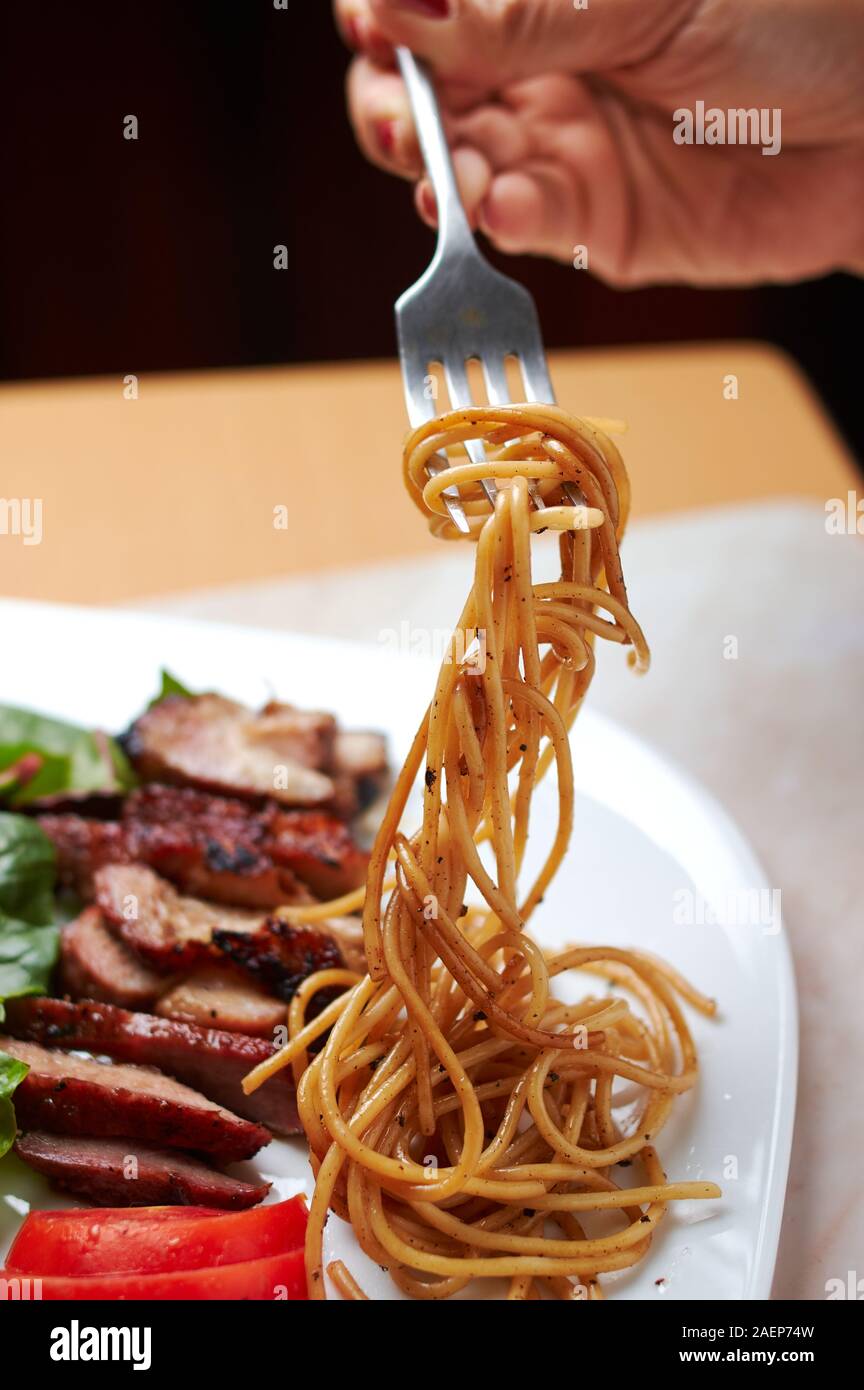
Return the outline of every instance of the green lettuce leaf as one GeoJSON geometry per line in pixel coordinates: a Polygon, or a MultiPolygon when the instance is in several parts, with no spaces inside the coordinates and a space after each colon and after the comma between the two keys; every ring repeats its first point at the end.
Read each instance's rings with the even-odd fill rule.
{"type": "Polygon", "coordinates": [[[194,693],[190,690],[170,672],[166,668],[162,668],[160,674],[161,681],[159,690],[147,707],[152,708],[166,698],[170,696],[181,696],[185,698],[194,698],[194,693]]]}
{"type": "Polygon", "coordinates": [[[8,805],[20,804],[28,798],[34,799],[62,791],[69,785],[71,766],[71,761],[68,756],[49,753],[31,743],[0,745],[0,797],[8,805]]]}
{"type": "Polygon", "coordinates": [[[17,1086],[28,1072],[29,1068],[26,1064],[0,1051],[0,1158],[6,1153],[14,1141],[16,1134],[16,1119],[11,1097],[17,1086]]]}
{"type": "Polygon", "coordinates": [[[59,922],[54,902],[55,860],[54,846],[35,821],[23,816],[0,812],[0,1022],[3,1017],[3,999],[25,994],[46,992],[51,972],[56,962],[59,945],[59,922]]]}
{"type": "Polygon", "coordinates": [[[106,735],[37,713],[12,706],[0,705],[0,803],[10,806],[20,806],[39,797],[56,793],[130,789],[135,783],[134,773],[119,744],[106,735]]]}

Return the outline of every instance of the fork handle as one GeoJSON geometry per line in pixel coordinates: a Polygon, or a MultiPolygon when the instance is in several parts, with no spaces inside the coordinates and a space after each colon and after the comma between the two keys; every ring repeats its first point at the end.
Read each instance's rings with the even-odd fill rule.
{"type": "Polygon", "coordinates": [[[406,47],[398,46],[396,54],[402,76],[406,86],[420,146],[427,172],[435,194],[438,213],[438,254],[458,249],[464,252],[477,250],[460,197],[435,91],[426,66],[406,47]]]}

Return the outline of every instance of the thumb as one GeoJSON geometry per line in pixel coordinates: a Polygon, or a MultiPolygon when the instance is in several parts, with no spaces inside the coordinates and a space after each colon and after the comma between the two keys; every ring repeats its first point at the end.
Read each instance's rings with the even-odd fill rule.
{"type": "Polygon", "coordinates": [[[370,17],[383,38],[393,44],[403,44],[428,61],[441,79],[459,86],[498,88],[511,81],[552,71],[579,73],[629,66],[655,54],[688,19],[698,0],[589,0],[517,0],[368,0],[370,17]]]}

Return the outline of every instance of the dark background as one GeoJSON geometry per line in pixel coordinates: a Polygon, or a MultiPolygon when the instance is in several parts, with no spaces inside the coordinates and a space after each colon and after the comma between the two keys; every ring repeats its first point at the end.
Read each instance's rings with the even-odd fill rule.
{"type": "MultiPolygon", "coordinates": [[[[12,379],[392,355],[392,303],[430,259],[433,237],[415,218],[408,186],[369,167],[359,155],[343,112],[342,83],[348,59],[333,26],[328,0],[288,0],[288,11],[274,10],[272,0],[177,4],[175,0],[89,0],[84,6],[58,0],[11,1],[2,20],[0,70],[3,211],[0,231],[0,378],[12,379]],[[273,271],[273,246],[288,246],[289,269],[273,271]],[[138,116],[139,140],[123,139],[123,117],[138,116]]],[[[858,410],[860,351],[849,352],[851,329],[864,312],[864,285],[842,274],[799,286],[740,291],[700,291],[677,288],[616,292],[567,267],[521,257],[506,266],[535,292],[548,344],[574,346],[732,337],[765,338],[789,350],[808,372],[854,449],[864,455],[864,418],[858,410]]]]}

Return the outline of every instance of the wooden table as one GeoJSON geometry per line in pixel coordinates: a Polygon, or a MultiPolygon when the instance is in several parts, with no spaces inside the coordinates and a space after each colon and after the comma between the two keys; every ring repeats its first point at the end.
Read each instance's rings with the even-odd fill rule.
{"type": "MultiPolygon", "coordinates": [[[[143,376],[132,400],[121,377],[0,387],[0,437],[4,441],[0,494],[0,594],[82,602],[107,602],[426,553],[435,547],[400,482],[400,448],[406,427],[399,374],[394,362],[143,376]],[[10,534],[8,501],[21,498],[42,499],[42,543],[27,546],[22,535],[10,534]]],[[[776,495],[843,496],[855,484],[851,461],[795,365],[772,349],[746,342],[552,355],[552,372],[560,400],[578,413],[627,419],[631,428],[621,444],[633,479],[635,517],[776,495]],[[737,377],[737,398],[728,399],[728,377],[737,377]]]]}

